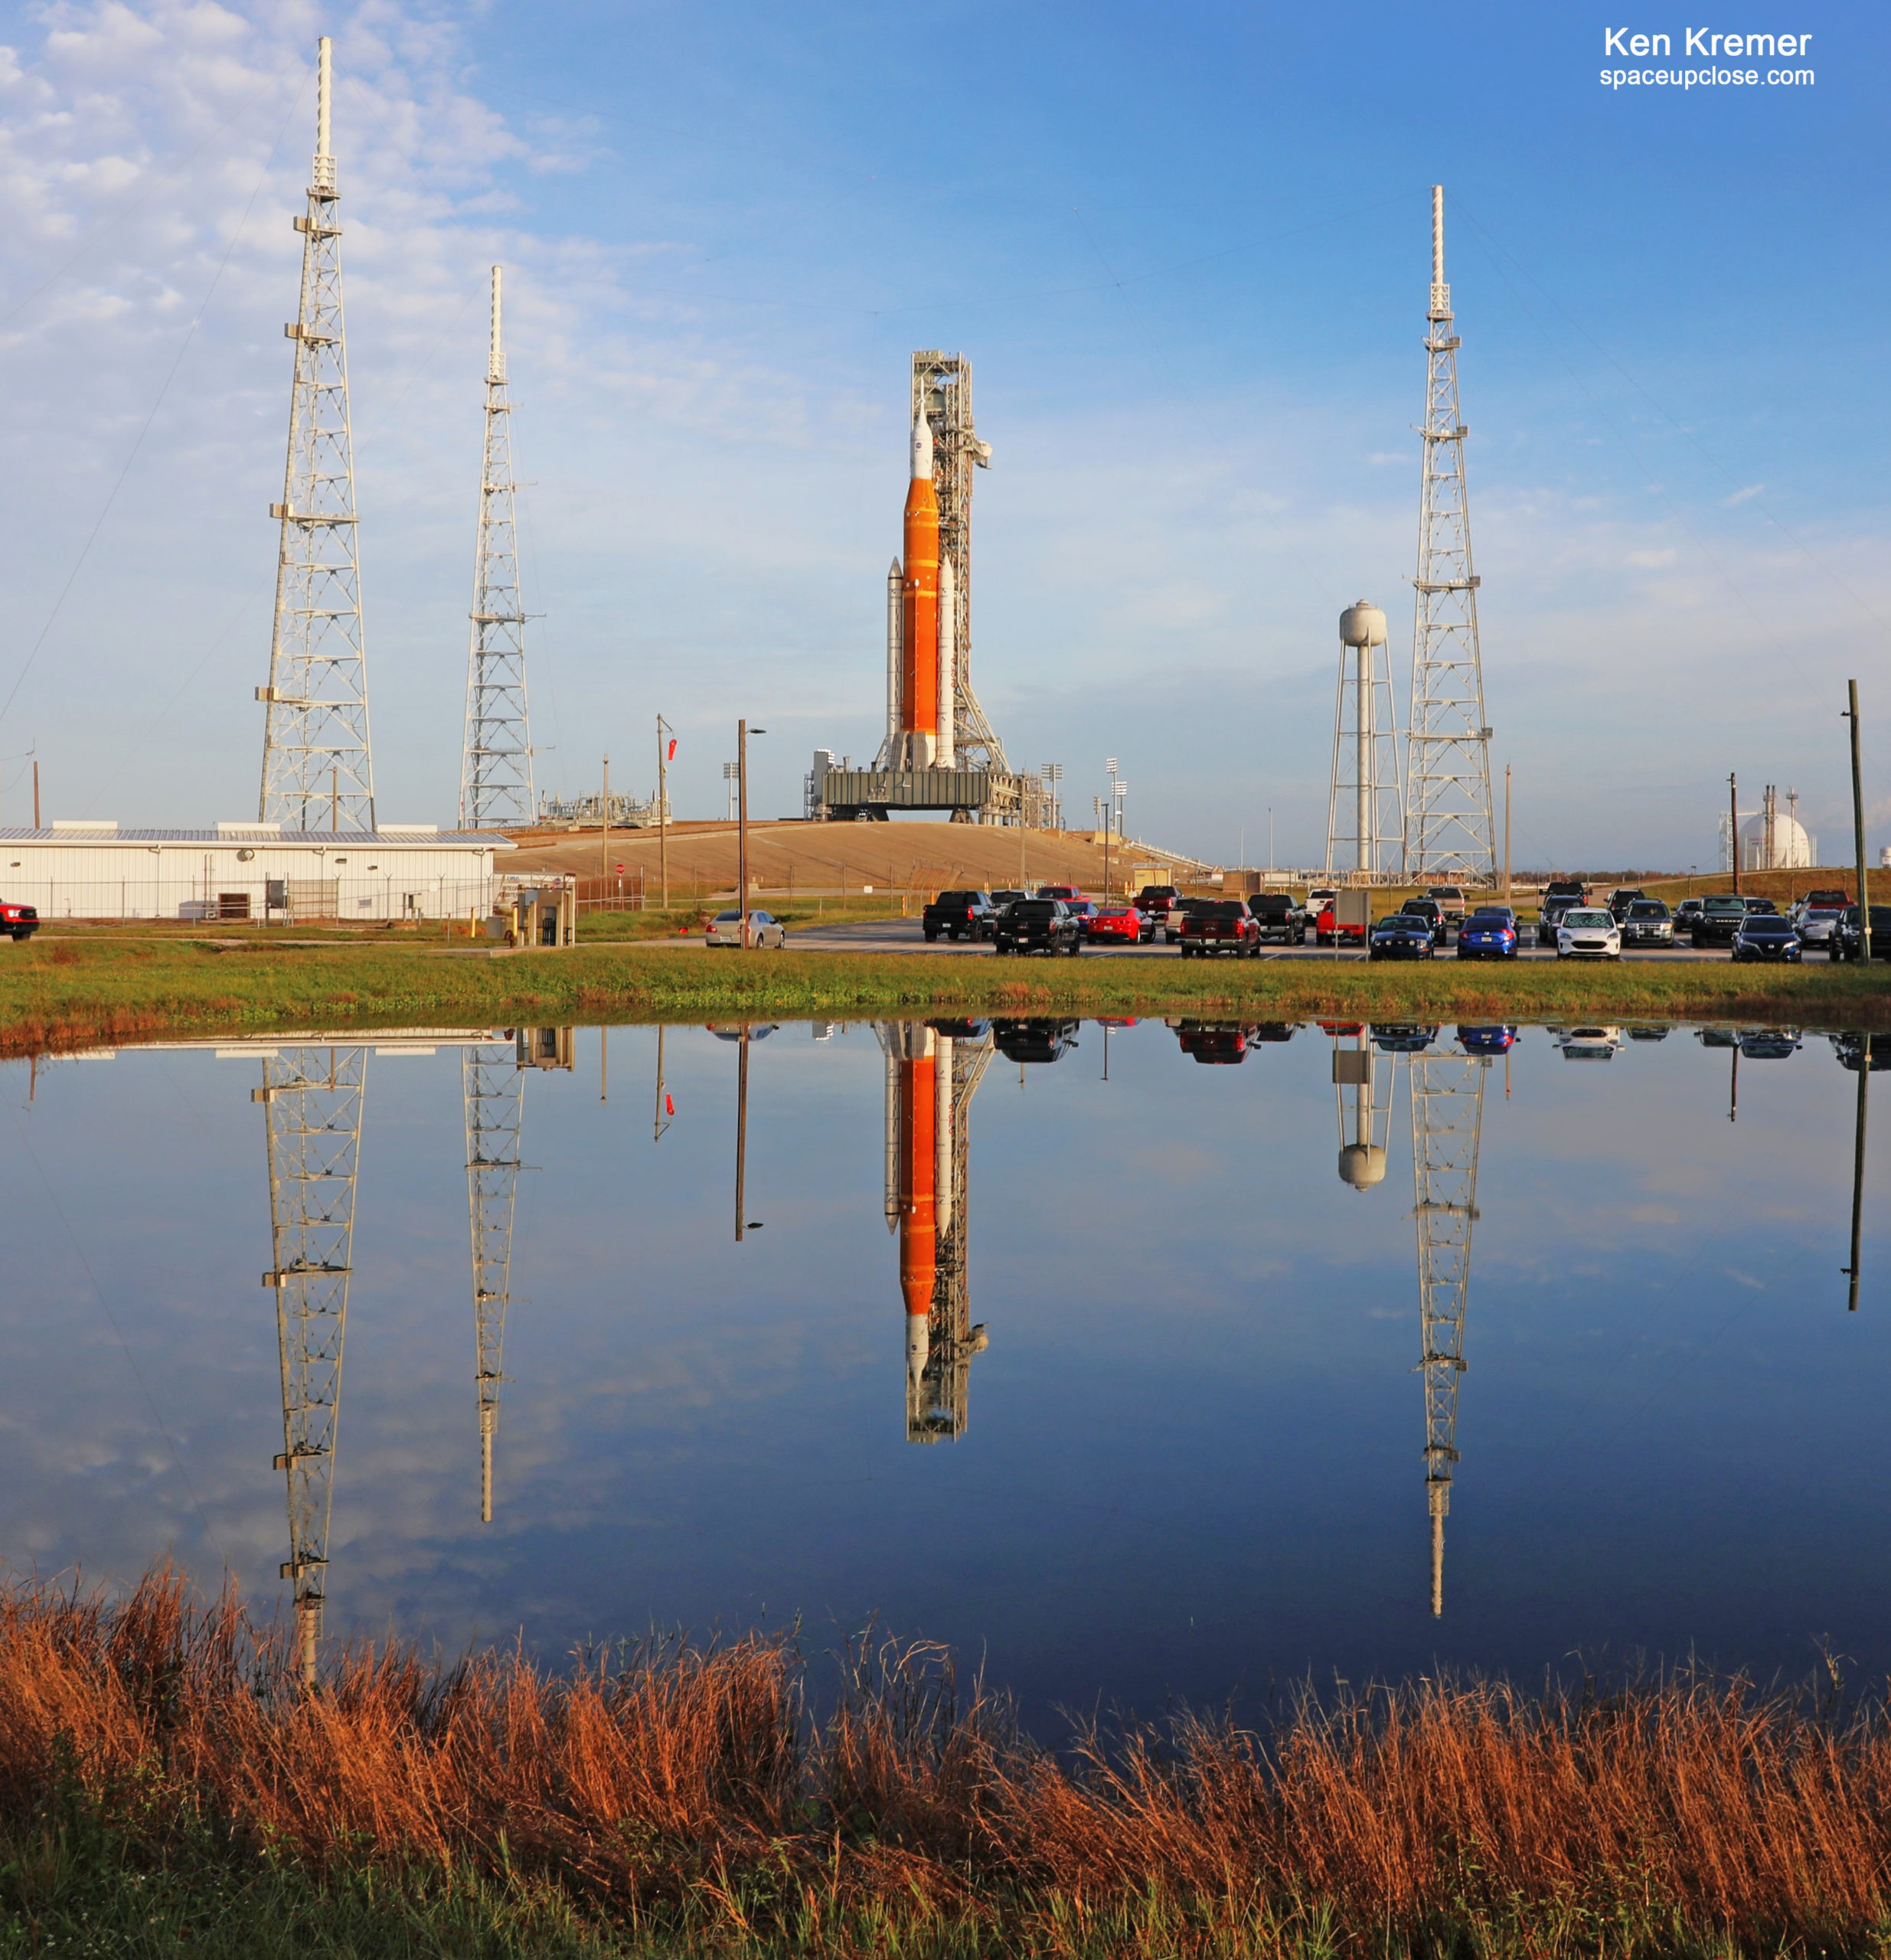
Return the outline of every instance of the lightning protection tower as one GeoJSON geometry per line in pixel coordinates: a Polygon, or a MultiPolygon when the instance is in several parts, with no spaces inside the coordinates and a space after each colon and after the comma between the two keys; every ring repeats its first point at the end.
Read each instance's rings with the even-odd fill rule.
{"type": "Polygon", "coordinates": [[[1459,1380],[1467,1365],[1463,1354],[1482,1109],[1487,1060],[1476,1057],[1426,1055],[1411,1060],[1410,1091],[1426,1423],[1426,1478],[1431,1534],[1431,1602],[1433,1616],[1442,1616],[1444,1531],[1455,1465],[1459,1380]]]}
{"type": "Polygon", "coordinates": [[[286,1048],[264,1063],[263,1085],[252,1096],[266,1105],[273,1264],[263,1280],[274,1292],[278,1321],[285,1446],[274,1466],[286,1473],[289,1554],[279,1573],[292,1584],[299,1670],[305,1684],[314,1684],[322,1622],[367,1054],[364,1047],[286,1048]]]}
{"type": "Polygon", "coordinates": [[[1444,267],[1442,188],[1432,188],[1432,272],[1426,338],[1428,381],[1425,421],[1422,428],[1422,473],[1409,724],[1406,746],[1407,799],[1405,829],[1407,870],[1416,877],[1484,880],[1494,876],[1494,832],[1488,750],[1491,730],[1486,723],[1468,509],[1456,364],[1458,346],[1444,267]]]}
{"type": "Polygon", "coordinates": [[[485,415],[485,439],[476,547],[460,803],[461,827],[477,829],[529,824],[535,813],[523,642],[524,615],[518,576],[506,361],[502,338],[501,267],[492,268],[490,341],[485,415]]]}
{"type": "Polygon", "coordinates": [[[510,1260],[518,1176],[521,1166],[524,1063],[513,1044],[501,1048],[469,1047],[462,1052],[462,1075],[475,1333],[476,1374],[481,1453],[481,1505],[482,1521],[492,1520],[493,1459],[509,1292],[510,1260]]]}
{"type": "Polygon", "coordinates": [[[256,691],[266,710],[259,815],[293,830],[374,828],[374,809],[346,365],[337,175],[330,148],[331,42],[318,41],[317,141],[305,214],[293,221],[305,238],[299,320],[285,328],[296,349],[283,501],[270,508],[281,528],[269,684],[256,691]]]}
{"type": "Polygon", "coordinates": [[[1328,877],[1350,869],[1366,877],[1394,869],[1403,859],[1403,799],[1397,750],[1396,710],[1390,676],[1386,619],[1382,610],[1361,599],[1343,612],[1340,622],[1341,644],[1325,869],[1328,877]]]}

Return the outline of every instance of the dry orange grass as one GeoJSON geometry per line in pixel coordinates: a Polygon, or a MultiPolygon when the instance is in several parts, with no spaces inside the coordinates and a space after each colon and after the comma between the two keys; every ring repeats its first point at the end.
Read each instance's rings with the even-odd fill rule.
{"type": "Polygon", "coordinates": [[[557,1883],[615,1918],[805,1941],[877,1913],[988,1929],[1040,1949],[1074,1950],[1106,1922],[1167,1952],[1227,1945],[1230,1926],[1277,1948],[1311,1924],[1329,1947],[1426,1945],[1497,1924],[1519,1951],[1625,1951],[1704,1941],[1736,1948],[1881,1945],[1891,1834],[1891,1730],[1874,1714],[1845,1717],[1733,1684],[1672,1680],[1610,1695],[1526,1700],[1500,1684],[1429,1683],[1327,1710],[1308,1700],[1264,1734],[1186,1718],[1164,1732],[1084,1733],[1061,1755],[1033,1745],[976,1686],[962,1694],[943,1652],[866,1643],[846,1656],[839,1694],[818,1720],[804,1700],[802,1663],[782,1642],[750,1638],[705,1650],[670,1643],[548,1676],[515,1654],[489,1653],[440,1673],[402,1650],[341,1655],[318,1692],[301,1690],[274,1631],[253,1625],[231,1595],[198,1608],[174,1575],[157,1574],[119,1602],[20,1586],[0,1599],[0,1826],[15,1827],[74,1790],[129,1835],[156,1848],[188,1818],[325,1870],[364,1860],[465,1869],[557,1883]]]}

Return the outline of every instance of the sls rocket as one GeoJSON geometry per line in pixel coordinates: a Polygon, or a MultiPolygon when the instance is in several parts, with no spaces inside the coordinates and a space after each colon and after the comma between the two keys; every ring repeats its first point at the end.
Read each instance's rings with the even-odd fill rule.
{"type": "Polygon", "coordinates": [[[896,561],[889,587],[897,590],[898,605],[889,605],[889,731],[893,765],[906,769],[953,766],[955,753],[956,599],[952,562],[942,559],[932,434],[923,407],[915,415],[911,434],[910,479],[903,515],[903,562],[896,561]]]}

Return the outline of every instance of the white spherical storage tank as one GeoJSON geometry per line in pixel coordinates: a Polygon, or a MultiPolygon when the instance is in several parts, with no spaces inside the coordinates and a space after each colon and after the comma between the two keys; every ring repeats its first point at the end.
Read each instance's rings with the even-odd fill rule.
{"type": "Polygon", "coordinates": [[[1785,810],[1778,810],[1769,818],[1763,811],[1744,821],[1740,826],[1740,862],[1743,869],[1810,869],[1815,863],[1813,840],[1801,824],[1785,810]]]}

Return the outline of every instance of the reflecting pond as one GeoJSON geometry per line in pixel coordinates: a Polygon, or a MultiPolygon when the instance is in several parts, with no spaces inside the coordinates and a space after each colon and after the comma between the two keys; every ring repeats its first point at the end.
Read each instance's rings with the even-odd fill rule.
{"type": "Polygon", "coordinates": [[[945,1022],[462,1031],[151,1048],[5,1067],[5,1170],[12,1210],[0,1383],[0,1555],[15,1570],[126,1579],[168,1553],[206,1588],[227,1568],[250,1595],[299,1611],[312,1651],[394,1631],[458,1648],[518,1635],[550,1661],[590,1636],[792,1625],[822,1646],[867,1622],[952,1642],[1037,1716],[1051,1706],[1257,1697],[1278,1682],[1478,1665],[1516,1673],[1646,1655],[1801,1674],[1827,1648],[1866,1674],[1891,1672],[1891,1429],[1883,1415],[1891,1312],[1882,1174],[1859,1153],[1862,1094],[1891,1041],[1766,1030],[945,1022]]]}

